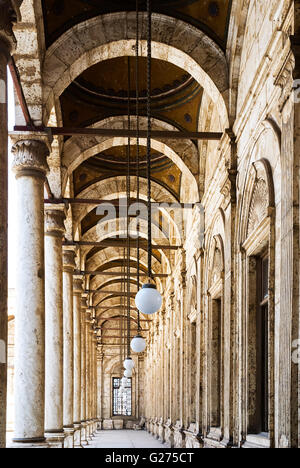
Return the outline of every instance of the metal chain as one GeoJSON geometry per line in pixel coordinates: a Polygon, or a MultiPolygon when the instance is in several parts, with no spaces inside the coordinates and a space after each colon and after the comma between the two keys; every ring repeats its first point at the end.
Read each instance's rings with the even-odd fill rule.
{"type": "MultiPolygon", "coordinates": [[[[137,147],[136,154],[136,175],[137,195],[137,199],[138,205],[140,202],[140,130],[139,107],[139,0],[136,0],[136,129],[137,133],[136,138],[136,143],[137,147]]],[[[137,291],[139,291],[140,285],[140,222],[139,218],[140,214],[137,217],[137,291]]],[[[138,309],[138,331],[139,333],[141,328],[140,321],[140,313],[138,309]]]]}
{"type": "Polygon", "coordinates": [[[152,277],[152,224],[151,199],[151,76],[152,34],[152,27],[151,23],[152,15],[151,4],[151,0],[147,0],[147,15],[148,19],[147,50],[147,118],[148,122],[147,131],[147,171],[148,193],[147,210],[148,208],[148,274],[150,280],[152,277]]]}
{"type": "MultiPolygon", "coordinates": [[[[121,318],[122,326],[123,330],[121,343],[122,363],[120,364],[123,364],[123,362],[126,357],[126,296],[125,298],[126,290],[126,251],[124,247],[123,252],[123,264],[122,268],[123,272],[122,291],[123,295],[121,299],[122,301],[122,314],[121,318]]],[[[121,369],[122,369],[122,365],[121,365],[121,369]]]]}
{"type": "MultiPolygon", "coordinates": [[[[131,153],[131,142],[130,137],[128,137],[127,154],[127,176],[126,180],[127,202],[127,219],[126,217],[127,225],[127,357],[130,357],[131,350],[130,345],[130,305],[131,307],[130,300],[130,249],[129,216],[130,192],[131,187],[130,184],[130,175],[131,153]]],[[[128,130],[132,129],[131,128],[131,95],[130,97],[131,89],[131,76],[130,61],[130,57],[128,57],[128,130]]]]}

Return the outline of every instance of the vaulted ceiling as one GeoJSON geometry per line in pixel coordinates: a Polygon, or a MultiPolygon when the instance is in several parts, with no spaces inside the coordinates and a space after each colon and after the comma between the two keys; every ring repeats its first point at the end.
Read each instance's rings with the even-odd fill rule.
{"type": "MultiPolygon", "coordinates": [[[[177,18],[191,24],[204,31],[222,47],[225,49],[226,45],[231,7],[231,0],[153,0],[153,11],[177,18]]],[[[47,47],[51,44],[62,34],[71,27],[87,19],[103,14],[122,11],[135,11],[135,0],[42,0],[47,47]]],[[[139,0],[139,7],[141,11],[145,11],[146,7],[146,0],[139,0]]]]}
{"type": "MultiPolygon", "coordinates": [[[[87,127],[113,117],[127,116],[129,111],[131,116],[136,116],[137,94],[136,96],[137,79],[135,58],[126,56],[103,61],[88,68],[67,87],[60,97],[61,113],[64,127],[87,127]]],[[[164,60],[152,59],[151,103],[151,114],[155,121],[182,131],[198,132],[200,111],[203,98],[203,89],[193,77],[183,69],[164,60]]],[[[179,19],[203,31],[220,47],[225,51],[228,33],[228,27],[231,10],[231,0],[152,0],[153,12],[179,19]]],[[[126,11],[135,11],[136,0],[42,0],[46,46],[50,47],[59,37],[75,25],[102,14],[126,11]]],[[[74,171],[71,177],[72,194],[76,197],[80,197],[98,184],[127,175],[128,146],[121,144],[104,150],[84,161],[74,171]]],[[[182,171],[165,153],[152,149],[151,157],[152,177],[153,182],[164,191],[169,194],[171,199],[180,201],[182,185],[184,179],[182,171]]],[[[120,271],[124,265],[123,249],[98,245],[85,249],[87,269],[100,272],[120,271]]],[[[122,289],[122,278],[107,279],[105,285],[110,294],[94,293],[95,305],[112,307],[111,314],[105,312],[101,309],[98,314],[100,323],[102,314],[106,314],[104,318],[114,320],[116,313],[113,307],[117,307],[123,303],[119,296],[122,289]],[[115,287],[115,294],[110,293],[115,287]]],[[[79,232],[83,239],[92,239],[96,228],[103,219],[105,215],[98,215],[96,208],[92,207],[79,221],[79,232]]],[[[146,116],[147,106],[147,59],[140,57],[138,61],[139,81],[139,116],[146,116]]],[[[169,259],[171,254],[157,249],[153,251],[154,267],[160,269],[164,258],[169,259]]],[[[140,177],[146,178],[146,148],[143,141],[140,148],[140,177]]],[[[130,149],[130,175],[136,176],[136,166],[137,148],[133,144],[130,149]]],[[[92,287],[97,290],[103,288],[103,278],[93,274],[90,278],[92,287]]],[[[141,248],[141,271],[146,273],[147,253],[145,243],[141,248]]],[[[131,271],[136,273],[137,264],[135,247],[131,251],[131,271]]],[[[153,218],[153,222],[163,234],[162,215],[153,218]]],[[[146,0],[139,0],[139,11],[146,11],[146,0]]],[[[131,284],[136,291],[136,276],[131,277],[131,284]]],[[[118,193],[111,192],[112,200],[117,201],[118,193]]],[[[115,217],[120,218],[118,209],[115,217]]]]}

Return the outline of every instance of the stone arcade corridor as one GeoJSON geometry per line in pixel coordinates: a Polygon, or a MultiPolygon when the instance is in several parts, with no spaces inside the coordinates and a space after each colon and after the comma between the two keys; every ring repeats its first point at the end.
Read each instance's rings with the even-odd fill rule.
{"type": "Polygon", "coordinates": [[[300,0],[27,0],[0,0],[0,447],[67,448],[114,446],[201,448],[300,448],[300,269],[299,240],[300,96],[300,0]],[[16,262],[15,287],[8,289],[8,208],[16,224],[16,262]],[[15,211],[8,202],[8,171],[13,172],[15,211]],[[15,130],[8,132],[8,110],[13,105],[15,117],[15,130]],[[6,88],[10,74],[14,85],[14,103],[6,88]]]}

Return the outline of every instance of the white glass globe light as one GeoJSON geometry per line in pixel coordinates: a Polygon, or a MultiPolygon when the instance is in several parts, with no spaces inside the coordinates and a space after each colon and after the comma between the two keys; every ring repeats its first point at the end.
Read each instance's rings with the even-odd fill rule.
{"type": "Polygon", "coordinates": [[[142,289],[138,292],[135,298],[135,302],[136,306],[141,313],[147,315],[151,315],[157,312],[161,308],[162,304],[162,297],[155,285],[149,283],[144,285],[143,285],[142,289]]]}
{"type": "Polygon", "coordinates": [[[130,370],[125,370],[124,375],[126,378],[131,378],[132,376],[132,371],[130,370]]]}
{"type": "Polygon", "coordinates": [[[126,360],[124,362],[124,366],[125,370],[127,370],[132,371],[135,366],[135,364],[133,360],[131,359],[133,358],[126,358],[126,360]]]}
{"type": "Polygon", "coordinates": [[[139,335],[138,335],[132,339],[131,344],[131,348],[134,352],[139,353],[144,352],[146,348],[146,343],[144,339],[144,338],[139,335]]]}

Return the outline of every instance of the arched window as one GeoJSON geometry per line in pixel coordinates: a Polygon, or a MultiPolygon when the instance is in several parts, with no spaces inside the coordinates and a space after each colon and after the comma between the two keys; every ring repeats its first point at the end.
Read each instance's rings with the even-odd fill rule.
{"type": "Polygon", "coordinates": [[[123,391],[121,389],[121,378],[113,378],[113,416],[132,416],[132,378],[128,379],[123,391]]]}

